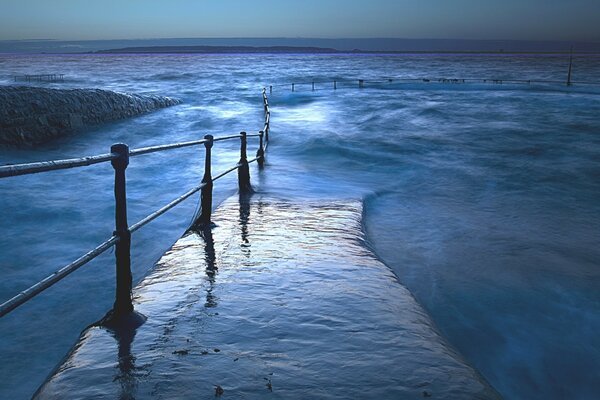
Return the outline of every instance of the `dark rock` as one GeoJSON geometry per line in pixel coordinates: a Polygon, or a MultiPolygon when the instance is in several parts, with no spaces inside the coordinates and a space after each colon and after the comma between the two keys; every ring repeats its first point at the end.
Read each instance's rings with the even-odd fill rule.
{"type": "Polygon", "coordinates": [[[38,144],[85,129],[86,127],[130,117],[153,111],[162,108],[176,105],[181,102],[172,98],[153,95],[143,95],[119,93],[111,91],[96,89],[52,89],[33,87],[23,87],[8,86],[0,88],[0,145],[24,146],[38,144]]]}

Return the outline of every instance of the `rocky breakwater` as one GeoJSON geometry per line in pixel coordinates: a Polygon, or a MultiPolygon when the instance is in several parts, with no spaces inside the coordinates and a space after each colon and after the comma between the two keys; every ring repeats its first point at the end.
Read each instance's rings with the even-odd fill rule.
{"type": "Polygon", "coordinates": [[[82,130],[87,127],[135,116],[181,103],[177,99],[153,95],[128,94],[98,89],[52,89],[33,87],[10,87],[0,87],[0,145],[24,146],[38,144],[82,130]]]}

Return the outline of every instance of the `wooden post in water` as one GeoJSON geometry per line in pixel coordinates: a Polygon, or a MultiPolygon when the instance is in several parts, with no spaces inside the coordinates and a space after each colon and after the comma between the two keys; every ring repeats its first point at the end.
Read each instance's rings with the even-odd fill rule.
{"type": "Polygon", "coordinates": [[[252,191],[250,183],[250,178],[249,167],[247,157],[247,141],[246,132],[241,132],[241,139],[240,158],[238,170],[238,178],[239,190],[240,194],[244,193],[248,193],[252,191]]]}
{"type": "Polygon", "coordinates": [[[126,182],[125,171],[129,163],[129,147],[125,144],[120,143],[111,146],[111,153],[118,154],[118,157],[110,161],[115,171],[114,196],[115,194],[115,234],[119,239],[115,246],[116,268],[116,296],[113,308],[113,317],[121,317],[130,314],[133,310],[131,294],[132,285],[131,262],[130,258],[131,234],[128,227],[127,216],[126,191],[126,182]]]}
{"type": "Polygon", "coordinates": [[[260,131],[259,134],[259,147],[257,151],[256,155],[258,158],[257,163],[258,161],[259,168],[263,168],[265,160],[264,143],[263,136],[265,135],[264,131],[260,131]]]}
{"type": "Polygon", "coordinates": [[[571,46],[570,53],[569,65],[567,81],[567,86],[571,86],[572,85],[571,80],[572,67],[572,63],[573,55],[572,56],[573,50],[573,46],[571,46]]]}
{"type": "Polygon", "coordinates": [[[201,182],[205,185],[201,190],[201,213],[196,225],[209,226],[211,222],[212,204],[212,198],[213,184],[211,168],[211,153],[213,145],[213,135],[205,135],[204,138],[207,141],[204,143],[205,149],[205,166],[203,178],[201,182]]]}

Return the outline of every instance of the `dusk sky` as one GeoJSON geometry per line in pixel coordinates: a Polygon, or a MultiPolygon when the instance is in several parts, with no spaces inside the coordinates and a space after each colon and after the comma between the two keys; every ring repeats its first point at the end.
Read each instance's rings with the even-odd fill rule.
{"type": "Polygon", "coordinates": [[[305,0],[299,1],[269,0],[174,0],[166,1],[144,0],[98,0],[94,1],[72,0],[1,0],[0,5],[0,40],[41,39],[73,40],[196,37],[320,37],[325,38],[360,37],[505,39],[600,41],[600,0],[334,0],[305,0]]]}

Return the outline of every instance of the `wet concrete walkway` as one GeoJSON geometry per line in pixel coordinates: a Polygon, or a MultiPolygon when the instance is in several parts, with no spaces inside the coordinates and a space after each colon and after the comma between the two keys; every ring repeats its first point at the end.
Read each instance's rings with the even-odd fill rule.
{"type": "Polygon", "coordinates": [[[154,270],[134,291],[136,309],[148,317],[147,322],[131,335],[126,332],[115,333],[99,327],[88,328],[67,359],[39,391],[37,397],[41,399],[83,398],[130,399],[272,398],[291,399],[330,399],[353,398],[398,399],[440,398],[453,399],[497,399],[497,394],[482,379],[436,332],[429,317],[387,267],[378,260],[364,245],[361,226],[362,204],[358,201],[293,204],[256,195],[249,201],[227,200],[214,215],[216,227],[208,234],[191,233],[180,239],[161,259],[154,270]]]}

